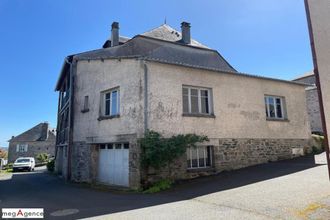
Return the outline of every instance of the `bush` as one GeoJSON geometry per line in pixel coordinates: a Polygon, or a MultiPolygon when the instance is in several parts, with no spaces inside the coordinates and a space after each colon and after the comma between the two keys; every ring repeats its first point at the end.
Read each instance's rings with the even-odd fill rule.
{"type": "Polygon", "coordinates": [[[150,166],[156,169],[158,169],[170,163],[174,160],[183,155],[188,147],[196,147],[195,144],[199,142],[203,142],[209,140],[207,136],[201,136],[193,134],[178,135],[167,138],[162,137],[162,135],[154,131],[149,130],[145,135],[145,137],[140,139],[139,143],[140,143],[142,151],[141,160],[142,166],[146,168],[150,166]]]}
{"type": "Polygon", "coordinates": [[[173,183],[173,181],[166,179],[162,180],[157,182],[149,188],[148,189],[143,192],[145,193],[154,193],[158,192],[171,188],[171,187],[173,183]]]}
{"type": "Polygon", "coordinates": [[[45,153],[41,153],[36,156],[37,160],[41,163],[44,163],[49,162],[49,155],[45,153]]]}
{"type": "Polygon", "coordinates": [[[47,166],[47,170],[51,172],[54,172],[55,166],[55,160],[50,160],[49,162],[48,160],[47,166]]]}
{"type": "Polygon", "coordinates": [[[312,147],[311,151],[307,152],[313,154],[318,154],[322,153],[325,149],[324,136],[317,135],[313,134],[312,137],[312,147]]]}
{"type": "Polygon", "coordinates": [[[5,165],[4,168],[6,170],[12,169],[13,165],[13,163],[9,163],[5,165]]]}

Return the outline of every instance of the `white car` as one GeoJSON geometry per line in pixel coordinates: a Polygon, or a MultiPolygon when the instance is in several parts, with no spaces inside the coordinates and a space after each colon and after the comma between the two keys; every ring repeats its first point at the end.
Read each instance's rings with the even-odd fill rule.
{"type": "Polygon", "coordinates": [[[16,160],[13,165],[13,172],[15,172],[19,170],[24,170],[33,171],[35,167],[35,159],[32,157],[21,157],[17,159],[16,160]]]}

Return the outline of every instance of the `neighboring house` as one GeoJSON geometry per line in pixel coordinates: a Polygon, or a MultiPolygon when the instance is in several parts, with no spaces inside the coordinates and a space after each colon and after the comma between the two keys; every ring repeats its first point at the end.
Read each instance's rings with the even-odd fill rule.
{"type": "Polygon", "coordinates": [[[321,118],[319,101],[318,97],[318,93],[316,85],[315,76],[313,71],[312,71],[304,74],[305,75],[300,76],[293,80],[293,81],[303,83],[310,84],[310,86],[306,87],[306,96],[307,110],[309,118],[312,133],[321,134],[323,134],[322,123],[321,118]]]}
{"type": "Polygon", "coordinates": [[[155,180],[167,175],[168,169],[164,168],[161,172],[144,171],[140,166],[140,149],[138,141],[148,129],[160,132],[167,137],[178,134],[192,133],[209,136],[210,142],[201,143],[198,148],[188,149],[186,154],[171,164],[172,170],[171,176],[175,179],[184,179],[278,160],[291,158],[302,154],[304,147],[308,147],[310,139],[310,130],[306,108],[305,85],[299,83],[246,74],[237,72],[218,52],[203,45],[190,37],[190,23],[182,22],[182,34],[166,24],[120,43],[119,26],[116,22],[112,24],[112,35],[103,48],[66,57],[55,89],[59,92],[57,140],[56,171],[60,173],[67,179],[79,182],[98,182],[111,185],[119,185],[134,188],[140,187],[142,179],[155,180]]]}
{"type": "Polygon", "coordinates": [[[8,157],[8,162],[11,163],[15,161],[19,157],[34,157],[36,160],[36,156],[41,153],[47,153],[51,157],[55,156],[55,143],[56,137],[55,130],[50,128],[48,123],[40,123],[34,127],[15,137],[13,137],[9,140],[8,157]]]}
{"type": "Polygon", "coordinates": [[[2,169],[4,165],[5,166],[7,163],[7,154],[8,156],[7,148],[1,147],[0,148],[0,169],[2,169]]]}

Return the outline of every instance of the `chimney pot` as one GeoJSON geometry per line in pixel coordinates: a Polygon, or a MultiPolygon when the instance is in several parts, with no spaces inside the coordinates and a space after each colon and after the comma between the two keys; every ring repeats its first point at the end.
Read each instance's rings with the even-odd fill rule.
{"type": "Polygon", "coordinates": [[[120,45],[119,44],[119,23],[117,22],[113,22],[111,26],[112,27],[111,34],[111,47],[116,46],[120,45]]]}
{"type": "Polygon", "coordinates": [[[182,22],[181,25],[182,39],[183,43],[188,44],[192,43],[191,42],[190,26],[190,23],[186,22],[182,22]]]}

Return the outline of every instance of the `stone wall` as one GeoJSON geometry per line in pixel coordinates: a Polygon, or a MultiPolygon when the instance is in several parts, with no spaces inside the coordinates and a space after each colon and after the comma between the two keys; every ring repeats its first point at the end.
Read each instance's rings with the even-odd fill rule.
{"type": "Polygon", "coordinates": [[[24,142],[17,142],[13,141],[9,143],[8,154],[8,163],[12,163],[19,157],[34,157],[36,161],[37,164],[38,162],[36,156],[41,153],[46,153],[50,155],[51,157],[56,155],[55,154],[55,137],[54,139],[50,139],[46,141],[42,141],[24,142]],[[17,152],[16,149],[17,144],[28,144],[28,148],[27,152],[17,152]]]}
{"type": "Polygon", "coordinates": [[[72,145],[71,158],[72,158],[71,163],[72,172],[71,175],[71,180],[77,182],[91,182],[91,170],[92,162],[91,164],[92,156],[91,158],[92,152],[91,154],[92,149],[92,145],[87,144],[84,142],[74,142],[73,147],[72,145]]]}
{"type": "Polygon", "coordinates": [[[187,170],[187,166],[186,155],[184,155],[180,158],[172,163],[170,167],[165,167],[158,172],[150,168],[147,172],[147,178],[143,180],[146,182],[154,182],[164,178],[177,179],[185,179],[214,174],[227,170],[232,170],[255,165],[275,161],[293,158],[303,155],[304,149],[310,146],[310,139],[227,139],[212,139],[210,144],[213,146],[213,156],[212,160],[213,162],[212,167],[192,170],[187,170]]]}
{"type": "Polygon", "coordinates": [[[67,178],[67,174],[68,168],[67,169],[68,163],[68,159],[67,146],[58,146],[57,148],[55,162],[55,173],[62,176],[62,177],[67,178]]]}
{"type": "Polygon", "coordinates": [[[306,91],[307,112],[308,113],[311,129],[312,132],[322,133],[323,131],[322,127],[322,123],[321,119],[319,102],[317,88],[315,87],[311,88],[307,88],[306,91]]]}
{"type": "MultiPolygon", "coordinates": [[[[99,146],[98,144],[91,144],[84,142],[74,142],[72,152],[72,161],[71,165],[72,171],[71,180],[75,182],[97,183],[98,168],[99,146]]],[[[129,135],[121,142],[129,142],[129,184],[130,188],[136,188],[136,189],[140,187],[140,150],[137,145],[136,136],[132,137],[133,136],[129,135]]]]}

